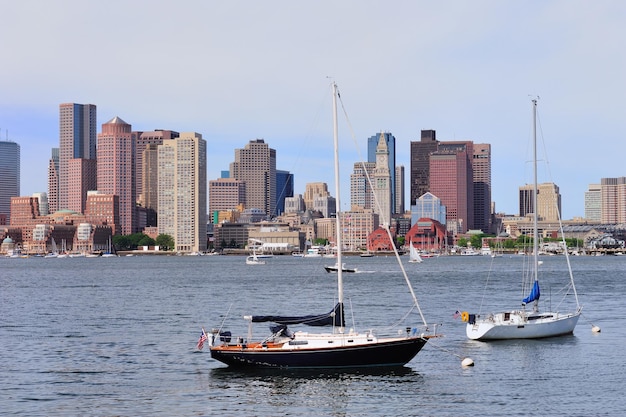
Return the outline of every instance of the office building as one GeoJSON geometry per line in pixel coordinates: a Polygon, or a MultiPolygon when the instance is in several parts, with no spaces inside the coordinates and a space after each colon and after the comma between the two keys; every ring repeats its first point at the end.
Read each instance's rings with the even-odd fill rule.
{"type": "Polygon", "coordinates": [[[262,210],[269,216],[276,216],[276,151],[270,148],[263,139],[252,140],[242,149],[235,149],[235,160],[230,165],[230,174],[232,178],[246,182],[246,209],[256,208],[262,210]]]}
{"type": "MultiPolygon", "coordinates": [[[[561,207],[561,197],[558,186],[553,183],[543,183],[537,185],[537,213],[539,221],[552,221],[556,222],[559,220],[561,207]]],[[[534,213],[534,202],[533,197],[534,185],[527,185],[519,187],[519,199],[520,217],[528,216],[534,213]]]]}
{"type": "Polygon", "coordinates": [[[179,137],[179,132],[168,130],[157,129],[153,131],[133,131],[132,135],[135,147],[134,165],[135,169],[134,177],[136,197],[140,206],[148,208],[157,211],[156,200],[156,196],[158,193],[156,180],[157,174],[157,168],[155,165],[156,155],[156,147],[164,142],[162,140],[170,140],[179,137]],[[145,156],[154,158],[150,161],[144,162],[145,156]],[[148,154],[144,153],[148,150],[148,154]]]}
{"type": "Polygon", "coordinates": [[[352,174],[350,176],[350,196],[351,208],[352,210],[365,209],[371,209],[375,208],[374,190],[372,185],[374,172],[376,168],[376,162],[356,162],[354,165],[352,174]]]}
{"type": "Polygon", "coordinates": [[[19,144],[8,140],[4,141],[0,140],[0,216],[4,224],[9,224],[11,215],[11,197],[20,197],[20,148],[19,144]]]}
{"type": "Polygon", "coordinates": [[[312,183],[307,183],[305,186],[305,190],[303,198],[305,206],[305,210],[314,210],[314,201],[316,197],[325,197],[330,196],[328,189],[328,185],[323,182],[316,182],[312,183]]]}
{"type": "Polygon", "coordinates": [[[206,147],[206,142],[199,133],[181,133],[177,139],[165,140],[158,148],[158,201],[159,213],[158,228],[159,234],[167,234],[173,237],[176,251],[184,253],[205,251],[207,246],[207,227],[206,216],[207,212],[206,147]]]}
{"type": "Polygon", "coordinates": [[[410,205],[414,205],[417,199],[422,195],[430,191],[430,157],[431,153],[436,152],[438,147],[438,143],[435,130],[421,130],[421,141],[411,141],[410,146],[410,205]]]}
{"type": "Polygon", "coordinates": [[[601,219],[601,223],[606,224],[615,224],[626,223],[626,177],[619,177],[615,178],[601,178],[601,204],[602,210],[601,219]]]}
{"type": "Polygon", "coordinates": [[[276,211],[277,215],[282,215],[285,211],[285,199],[289,197],[293,197],[294,193],[294,175],[288,171],[280,170],[276,170],[276,194],[277,198],[276,205],[276,211]]]}
{"type": "Polygon", "coordinates": [[[131,126],[119,117],[115,117],[102,125],[102,133],[98,134],[97,161],[97,190],[103,193],[119,196],[119,232],[123,235],[128,235],[137,232],[135,204],[136,205],[134,173],[134,144],[131,126]]]}
{"type": "Polygon", "coordinates": [[[472,168],[473,182],[473,210],[474,216],[472,228],[481,230],[486,233],[492,232],[491,223],[492,214],[491,205],[491,144],[473,144],[472,168]]]}
{"type": "Polygon", "coordinates": [[[440,142],[437,151],[430,155],[430,192],[441,200],[442,204],[446,206],[447,217],[446,226],[453,234],[464,233],[473,227],[473,191],[471,157],[473,153],[471,142],[440,142]]]}
{"type": "Polygon", "coordinates": [[[60,125],[59,135],[60,139],[59,154],[59,184],[58,209],[69,209],[80,213],[84,211],[87,190],[96,190],[96,134],[97,130],[96,119],[96,106],[91,104],[64,103],[60,105],[60,125]]]}
{"type": "Polygon", "coordinates": [[[588,187],[588,191],[585,192],[584,199],[585,219],[589,222],[601,222],[602,214],[602,191],[601,184],[590,184],[588,187]]]}
{"type": "Polygon", "coordinates": [[[49,212],[54,213],[58,211],[59,203],[59,148],[52,148],[51,157],[49,161],[48,172],[48,194],[49,212]]]}

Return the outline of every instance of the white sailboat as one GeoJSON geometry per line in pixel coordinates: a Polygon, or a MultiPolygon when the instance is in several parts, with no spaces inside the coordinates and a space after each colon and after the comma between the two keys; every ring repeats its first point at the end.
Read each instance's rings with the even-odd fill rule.
{"type": "Polygon", "coordinates": [[[44,258],[57,258],[58,256],[59,255],[57,246],[55,241],[54,238],[51,238],[51,252],[45,255],[44,258]]]}
{"type": "Polygon", "coordinates": [[[417,249],[413,244],[411,239],[410,243],[409,262],[412,263],[419,263],[423,262],[423,260],[420,255],[418,250],[417,249]]]}
{"type": "MultiPolygon", "coordinates": [[[[526,339],[559,336],[573,333],[581,313],[581,307],[579,303],[567,250],[565,254],[567,261],[571,291],[575,295],[576,307],[573,311],[567,312],[554,311],[542,312],[539,309],[540,292],[538,270],[538,250],[537,199],[536,196],[533,200],[533,257],[531,270],[532,274],[532,287],[528,296],[522,300],[522,308],[484,315],[462,312],[462,318],[466,323],[466,334],[469,339],[480,340],[513,339],[526,339]],[[527,312],[526,307],[532,302],[532,310],[527,312]]],[[[537,195],[538,182],[537,177],[537,144],[536,131],[537,99],[532,99],[533,119],[533,139],[534,181],[533,196],[537,195]]]]}
{"type": "MultiPolygon", "coordinates": [[[[431,337],[436,336],[423,334],[417,327],[404,327],[388,336],[382,336],[371,330],[362,333],[345,326],[343,280],[342,267],[337,269],[337,304],[331,311],[323,314],[302,316],[245,316],[249,323],[248,337],[232,337],[230,332],[217,329],[211,332],[213,337],[209,337],[211,357],[232,367],[287,368],[357,368],[381,366],[402,366],[414,358],[431,337]],[[276,323],[271,328],[273,334],[258,341],[252,341],[252,323],[267,322],[276,323]],[[332,331],[321,332],[297,331],[293,332],[286,326],[299,324],[313,326],[332,326],[332,331]]],[[[337,105],[338,92],[336,84],[332,82],[333,102],[333,126],[336,198],[338,212],[341,206],[340,199],[338,148],[337,105]]],[[[342,265],[341,217],[339,211],[336,216],[337,264],[342,265]]],[[[417,309],[427,331],[427,326],[397,252],[395,252],[417,309]]]]}

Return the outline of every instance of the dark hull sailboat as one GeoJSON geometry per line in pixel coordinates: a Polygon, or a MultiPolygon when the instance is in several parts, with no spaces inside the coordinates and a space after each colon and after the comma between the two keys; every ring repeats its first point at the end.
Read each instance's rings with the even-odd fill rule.
{"type": "MultiPolygon", "coordinates": [[[[242,344],[217,347],[211,351],[212,358],[233,367],[268,367],[291,368],[347,368],[403,366],[416,356],[428,340],[425,338],[400,338],[393,340],[380,341],[372,338],[370,343],[363,343],[352,335],[348,334],[342,338],[341,346],[310,348],[297,344],[297,340],[286,342],[287,346],[265,344],[248,345],[242,344]]],[[[335,343],[338,338],[334,337],[335,343]]]]}
{"type": "MultiPolygon", "coordinates": [[[[359,368],[403,366],[415,357],[430,338],[437,335],[426,335],[413,326],[403,328],[394,334],[387,336],[382,336],[370,330],[362,333],[345,328],[343,296],[343,273],[348,272],[341,268],[336,268],[337,275],[338,301],[334,309],[326,314],[293,317],[289,316],[246,316],[249,328],[247,337],[232,337],[230,333],[216,329],[211,332],[210,341],[210,350],[212,358],[232,367],[273,368],[359,368]],[[260,341],[252,341],[252,324],[261,322],[277,323],[271,327],[272,335],[260,341]],[[332,330],[325,332],[291,331],[286,326],[299,324],[313,326],[328,326],[332,330]]],[[[332,82],[333,101],[334,143],[336,206],[340,208],[337,119],[337,86],[332,82]]],[[[336,212],[336,233],[337,265],[342,265],[341,214],[336,212]]],[[[414,306],[419,312],[427,331],[427,326],[423,317],[412,288],[408,285],[414,301],[414,306]]],[[[405,272],[404,278],[409,283],[405,272]]],[[[396,257],[401,265],[397,252],[396,257]]]]}

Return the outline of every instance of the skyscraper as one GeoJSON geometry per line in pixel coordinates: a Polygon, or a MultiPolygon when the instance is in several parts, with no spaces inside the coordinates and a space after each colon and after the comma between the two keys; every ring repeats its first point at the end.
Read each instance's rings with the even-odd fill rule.
{"type": "Polygon", "coordinates": [[[285,210],[285,199],[288,197],[292,197],[294,193],[294,175],[288,171],[282,170],[276,170],[276,214],[279,215],[283,214],[285,210]]]}
{"type": "Polygon", "coordinates": [[[206,142],[198,132],[181,133],[178,139],[165,140],[158,148],[158,186],[159,190],[158,197],[159,214],[158,229],[160,234],[167,234],[173,237],[175,241],[175,250],[179,252],[198,252],[205,251],[207,245],[206,222],[207,207],[206,148],[206,142]]]}
{"type": "Polygon", "coordinates": [[[388,151],[388,168],[391,175],[391,192],[392,196],[391,209],[392,214],[400,214],[402,213],[397,206],[396,188],[396,178],[395,174],[396,170],[396,155],[395,146],[396,138],[391,133],[385,132],[381,132],[380,134],[374,135],[368,138],[368,162],[375,163],[377,158],[377,150],[381,136],[385,140],[388,151]]]}
{"type": "Polygon", "coordinates": [[[422,195],[430,191],[430,154],[437,151],[438,143],[435,130],[421,130],[421,141],[411,141],[410,146],[410,206],[415,205],[416,200],[422,195]]]}
{"type": "Polygon", "coordinates": [[[48,174],[48,193],[49,209],[50,213],[54,213],[58,211],[59,203],[59,148],[52,148],[51,157],[49,161],[48,174]]]}
{"type": "Polygon", "coordinates": [[[10,223],[11,202],[11,197],[20,197],[20,146],[16,143],[8,140],[4,141],[0,141],[0,218],[5,219],[7,225],[10,223]]]}
{"type": "Polygon", "coordinates": [[[117,195],[119,199],[119,228],[116,232],[127,235],[137,232],[135,205],[134,156],[134,144],[131,126],[119,117],[115,117],[102,125],[102,133],[98,134],[97,161],[97,190],[104,194],[117,195]]]}
{"type": "Polygon", "coordinates": [[[164,140],[174,139],[179,137],[179,132],[168,130],[157,129],[153,131],[136,131],[132,132],[133,139],[135,143],[135,154],[134,158],[135,174],[135,191],[138,202],[142,207],[150,208],[156,210],[156,204],[147,202],[157,199],[150,199],[149,194],[156,196],[157,192],[157,186],[156,181],[151,180],[157,171],[156,167],[148,160],[148,165],[144,164],[145,155],[144,151],[148,149],[149,155],[151,151],[153,157],[156,150],[156,146],[162,144],[164,140]],[[146,166],[153,171],[147,173],[148,179],[144,175],[144,169],[146,166]],[[144,184],[154,188],[144,191],[144,184]]]}
{"type": "Polygon", "coordinates": [[[491,144],[473,144],[472,168],[473,178],[473,207],[474,213],[473,228],[481,230],[487,234],[491,231],[491,144]]]}
{"type": "Polygon", "coordinates": [[[58,209],[68,209],[80,212],[84,211],[86,199],[86,191],[96,189],[96,133],[97,129],[96,122],[96,106],[91,104],[64,103],[60,105],[60,117],[59,176],[59,188],[58,209]]]}
{"type": "Polygon", "coordinates": [[[602,189],[600,184],[589,184],[588,189],[585,193],[584,197],[585,217],[586,220],[592,222],[600,222],[602,217],[602,189]]]}
{"type": "Polygon", "coordinates": [[[393,203],[392,195],[394,190],[392,180],[396,171],[389,168],[389,155],[390,155],[385,136],[381,133],[376,151],[376,156],[375,167],[372,178],[375,197],[375,201],[374,212],[379,215],[379,220],[382,225],[390,226],[393,203]]]}
{"type": "Polygon", "coordinates": [[[249,142],[244,149],[235,149],[235,161],[231,163],[230,168],[231,177],[246,183],[246,208],[250,209],[254,208],[263,210],[269,216],[276,216],[276,151],[270,148],[263,139],[256,139],[249,142]]]}
{"type": "Polygon", "coordinates": [[[615,178],[601,178],[601,208],[602,212],[601,217],[601,222],[604,224],[613,224],[626,223],[626,204],[624,203],[626,200],[626,177],[617,177],[615,178]]]}
{"type": "MultiPolygon", "coordinates": [[[[561,210],[561,197],[558,186],[553,183],[542,183],[537,185],[537,210],[538,220],[543,221],[558,221],[561,210]]],[[[534,198],[533,200],[534,185],[526,185],[519,187],[519,200],[520,216],[526,216],[532,214],[534,210],[534,198]]]]}
{"type": "Polygon", "coordinates": [[[446,206],[447,215],[446,226],[453,233],[464,233],[470,228],[473,217],[471,213],[468,195],[472,191],[471,174],[471,166],[466,149],[454,147],[443,149],[434,153],[430,156],[430,192],[441,200],[442,205],[446,206]]]}

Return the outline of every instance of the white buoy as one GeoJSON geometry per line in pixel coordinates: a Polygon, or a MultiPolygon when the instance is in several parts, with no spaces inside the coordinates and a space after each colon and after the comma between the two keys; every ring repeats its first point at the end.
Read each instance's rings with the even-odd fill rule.
{"type": "Polygon", "coordinates": [[[596,333],[600,333],[601,332],[601,328],[598,326],[594,325],[593,327],[592,325],[592,332],[596,333]]]}
{"type": "Polygon", "coordinates": [[[463,367],[467,367],[474,366],[474,362],[471,358],[467,357],[462,360],[462,365],[463,367]]]}

